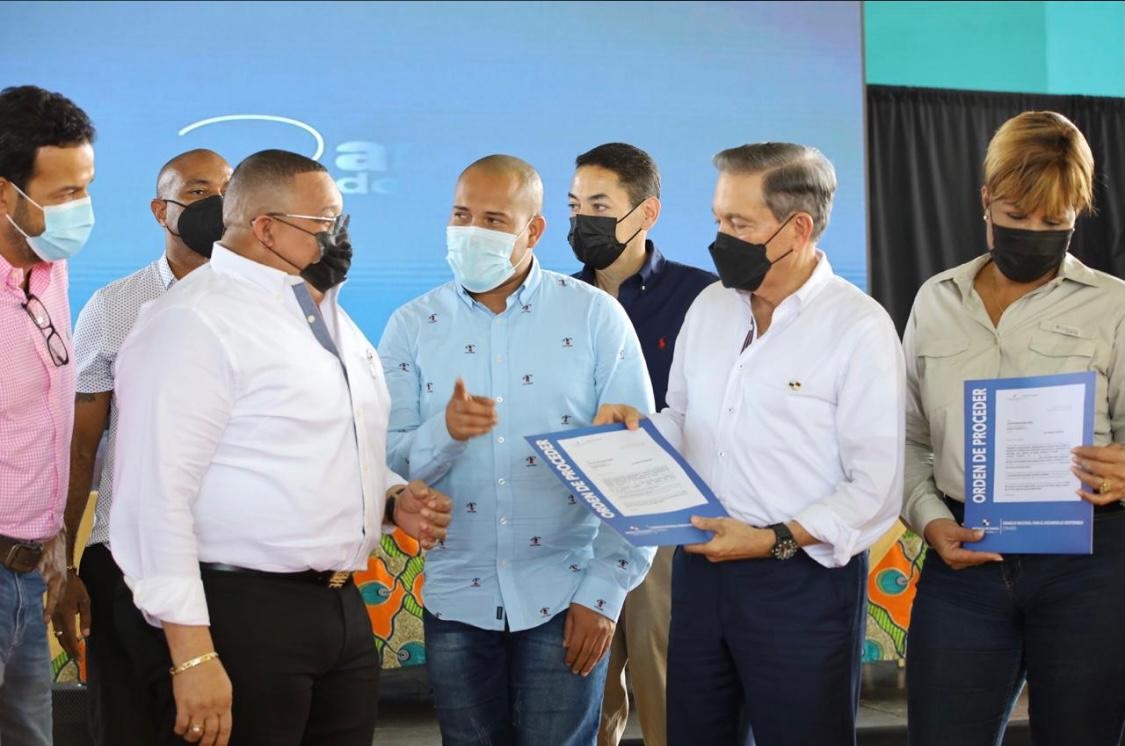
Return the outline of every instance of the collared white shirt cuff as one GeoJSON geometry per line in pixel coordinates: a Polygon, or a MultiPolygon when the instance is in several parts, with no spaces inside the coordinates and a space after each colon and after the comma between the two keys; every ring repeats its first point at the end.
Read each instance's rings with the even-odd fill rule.
{"type": "Polygon", "coordinates": [[[198,578],[189,578],[170,576],[159,576],[130,582],[133,592],[134,603],[144,614],[149,623],[155,626],[162,626],[161,622],[192,626],[209,626],[209,615],[202,581],[198,578]]]}
{"type": "Polygon", "coordinates": [[[825,505],[819,503],[808,506],[792,518],[815,538],[832,548],[832,567],[841,567],[847,564],[854,555],[866,548],[860,545],[862,533],[847,526],[825,505]]]}

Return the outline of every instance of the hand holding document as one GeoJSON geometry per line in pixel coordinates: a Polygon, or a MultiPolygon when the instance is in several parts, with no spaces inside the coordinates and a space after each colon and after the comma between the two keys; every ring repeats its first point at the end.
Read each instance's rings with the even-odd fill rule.
{"type": "Polygon", "coordinates": [[[707,541],[711,535],[690,525],[690,516],[720,517],[728,515],[710,489],[661,435],[650,420],[643,420],[637,430],[627,430],[621,423],[527,437],[528,442],[543,455],[553,472],[584,505],[636,546],[688,544],[707,541]]]}
{"type": "Polygon", "coordinates": [[[1071,470],[1073,447],[1092,444],[1095,374],[1091,372],[1049,376],[965,381],[965,526],[985,531],[985,538],[973,549],[1011,553],[1060,553],[1089,554],[1092,550],[1092,506],[1076,495],[1080,483],[1071,470]]]}

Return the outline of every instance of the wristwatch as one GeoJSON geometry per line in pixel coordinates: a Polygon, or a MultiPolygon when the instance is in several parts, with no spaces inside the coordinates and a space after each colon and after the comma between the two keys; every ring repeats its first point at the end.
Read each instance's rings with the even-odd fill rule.
{"type": "Polygon", "coordinates": [[[384,524],[391,526],[397,525],[394,519],[397,505],[397,499],[400,495],[406,489],[406,485],[402,485],[386,496],[385,507],[383,520],[384,524]]]}
{"type": "Polygon", "coordinates": [[[777,560],[785,560],[790,559],[796,555],[799,549],[799,546],[792,533],[784,523],[779,523],[768,526],[775,534],[776,538],[775,542],[769,553],[771,557],[777,560]]]}

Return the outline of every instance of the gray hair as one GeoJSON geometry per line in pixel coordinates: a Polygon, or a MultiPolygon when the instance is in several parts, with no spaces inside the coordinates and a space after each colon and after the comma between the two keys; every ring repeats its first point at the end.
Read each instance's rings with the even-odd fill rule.
{"type": "Polygon", "coordinates": [[[798,212],[804,212],[810,215],[813,221],[812,241],[817,240],[827,227],[837,183],[835,171],[830,161],[817,148],[791,143],[764,142],[744,145],[722,151],[713,157],[714,166],[722,173],[744,174],[761,173],[764,199],[774,218],[781,221],[798,212]]]}

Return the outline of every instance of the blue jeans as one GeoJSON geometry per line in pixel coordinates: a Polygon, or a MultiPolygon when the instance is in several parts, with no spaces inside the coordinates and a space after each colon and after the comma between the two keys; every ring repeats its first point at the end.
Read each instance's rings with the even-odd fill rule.
{"type": "Polygon", "coordinates": [[[486,630],[458,622],[439,620],[427,611],[424,618],[427,663],[444,746],[592,746],[596,741],[608,657],[603,657],[587,678],[573,674],[565,664],[563,637],[566,612],[560,613],[541,626],[517,632],[486,630]]]}
{"type": "Polygon", "coordinates": [[[38,572],[16,573],[0,565],[0,742],[5,746],[50,746],[52,739],[52,677],[42,599],[46,586],[38,572]]]}
{"type": "Polygon", "coordinates": [[[717,562],[678,549],[673,559],[672,604],[667,673],[668,745],[678,746],[854,746],[860,683],[860,664],[865,615],[866,553],[857,555],[841,568],[825,568],[802,551],[789,560],[759,559],[717,562]]]}
{"type": "Polygon", "coordinates": [[[1005,555],[1005,561],[954,571],[934,552],[927,553],[912,612],[907,655],[908,725],[910,746],[994,746],[1000,743],[1008,717],[1026,678],[1028,684],[1031,739],[1036,746],[1115,746],[1120,743],[1125,722],[1125,530],[1125,509],[1100,513],[1094,520],[1094,550],[1091,556],[1055,555],[1005,555]]]}

